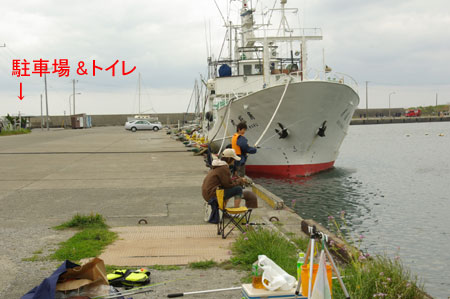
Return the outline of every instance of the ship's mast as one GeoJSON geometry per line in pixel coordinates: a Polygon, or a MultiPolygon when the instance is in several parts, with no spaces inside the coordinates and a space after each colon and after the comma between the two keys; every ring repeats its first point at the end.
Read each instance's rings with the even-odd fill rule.
{"type": "Polygon", "coordinates": [[[232,26],[232,22],[230,21],[229,21],[229,60],[231,61],[233,60],[232,53],[232,28],[233,30],[232,26]]]}
{"type": "MultiPolygon", "coordinates": [[[[254,46],[255,42],[253,41],[249,41],[249,39],[254,37],[253,27],[254,25],[253,14],[253,10],[248,8],[248,0],[243,0],[242,2],[242,6],[240,14],[241,18],[242,41],[242,46],[245,47],[250,47],[254,46]]],[[[252,57],[247,57],[250,58],[254,58],[252,57]]]]}

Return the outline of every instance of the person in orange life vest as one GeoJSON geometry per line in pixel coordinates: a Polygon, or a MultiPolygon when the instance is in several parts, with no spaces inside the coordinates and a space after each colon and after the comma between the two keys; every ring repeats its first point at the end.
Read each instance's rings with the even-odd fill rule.
{"type": "Polygon", "coordinates": [[[237,155],[241,158],[240,161],[235,161],[235,169],[234,173],[241,177],[245,177],[245,165],[247,158],[247,154],[255,154],[257,151],[257,149],[248,145],[248,142],[244,135],[247,129],[247,126],[245,122],[240,122],[237,126],[237,131],[232,138],[232,142],[231,144],[237,155]]]}

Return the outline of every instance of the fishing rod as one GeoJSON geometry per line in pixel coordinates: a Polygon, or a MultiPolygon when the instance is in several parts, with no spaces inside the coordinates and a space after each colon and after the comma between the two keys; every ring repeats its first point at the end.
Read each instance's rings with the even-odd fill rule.
{"type": "Polygon", "coordinates": [[[216,289],[200,291],[188,292],[182,293],[178,293],[168,294],[167,297],[170,298],[181,297],[186,295],[201,294],[209,293],[220,292],[236,290],[240,290],[243,288],[241,287],[232,287],[230,288],[216,289]]]}
{"type": "Polygon", "coordinates": [[[156,286],[163,285],[168,283],[180,281],[189,279],[192,277],[188,277],[188,278],[179,279],[166,281],[141,287],[138,287],[122,291],[117,293],[99,296],[93,297],[88,297],[86,298],[93,299],[111,299],[131,295],[142,293],[153,292],[152,288],[156,286]]]}

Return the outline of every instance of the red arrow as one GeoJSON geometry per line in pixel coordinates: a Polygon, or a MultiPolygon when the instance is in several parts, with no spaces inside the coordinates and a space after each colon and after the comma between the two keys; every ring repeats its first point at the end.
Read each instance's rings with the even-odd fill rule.
{"type": "Polygon", "coordinates": [[[22,95],[22,83],[20,83],[20,96],[17,97],[21,100],[25,97],[22,95]]]}

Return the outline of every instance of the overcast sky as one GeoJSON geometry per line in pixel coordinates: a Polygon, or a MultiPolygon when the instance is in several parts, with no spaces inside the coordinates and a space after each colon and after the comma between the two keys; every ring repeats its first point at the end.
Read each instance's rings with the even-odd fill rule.
{"type": "MultiPolygon", "coordinates": [[[[72,79],[77,79],[76,111],[92,114],[136,113],[138,108],[137,99],[138,72],[142,74],[142,97],[141,106],[143,111],[152,109],[158,112],[182,112],[186,109],[195,79],[206,72],[206,56],[205,26],[211,27],[212,49],[217,57],[225,32],[219,12],[213,0],[131,1],[79,1],[43,0],[17,1],[1,0],[0,5],[0,45],[7,44],[0,49],[0,115],[15,114],[20,110],[24,114],[40,114],[40,95],[44,89],[43,79],[36,74],[19,78],[11,76],[13,58],[31,61],[37,59],[68,59],[71,67],[70,76],[60,78],[54,74],[48,75],[49,114],[60,115],[69,111],[69,96],[72,92],[72,79]],[[92,59],[104,69],[119,60],[114,78],[110,72],[101,71],[92,77],[92,59]],[[77,64],[80,59],[86,63],[89,74],[83,77],[76,74],[77,64]],[[136,65],[136,71],[126,77],[121,74],[121,61],[125,61],[128,70],[136,65]],[[24,100],[18,100],[19,82],[23,83],[24,100]]],[[[392,107],[405,107],[434,104],[438,92],[438,103],[450,103],[450,0],[345,0],[288,0],[288,6],[299,8],[305,27],[320,27],[323,31],[324,41],[311,42],[309,48],[310,67],[320,67],[324,48],[326,64],[337,71],[351,75],[358,81],[361,100],[360,107],[365,107],[365,81],[369,81],[369,107],[388,107],[388,93],[395,92],[392,96],[392,107]]],[[[232,15],[241,4],[237,1],[216,0],[226,19],[229,7],[232,15]]],[[[253,6],[271,8],[275,0],[253,0],[253,6]]]]}

